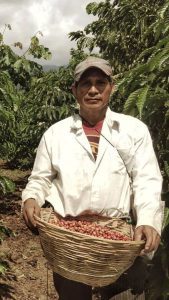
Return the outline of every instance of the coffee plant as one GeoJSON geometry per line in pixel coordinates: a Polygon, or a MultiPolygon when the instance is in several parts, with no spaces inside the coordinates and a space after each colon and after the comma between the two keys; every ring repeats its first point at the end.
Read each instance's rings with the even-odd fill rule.
{"type": "MultiPolygon", "coordinates": [[[[0,197],[5,195],[5,194],[14,192],[15,188],[15,186],[14,182],[7,177],[5,176],[0,176],[0,197]]],[[[6,227],[2,221],[0,221],[0,246],[6,236],[9,236],[13,234],[13,232],[9,229],[11,228],[6,227]]],[[[5,258],[5,254],[1,252],[0,255],[0,276],[6,272],[8,268],[8,263],[5,258]]]]}

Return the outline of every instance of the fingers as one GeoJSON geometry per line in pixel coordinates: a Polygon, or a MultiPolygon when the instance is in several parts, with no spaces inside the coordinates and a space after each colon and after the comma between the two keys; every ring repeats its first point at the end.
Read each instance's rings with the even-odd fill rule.
{"type": "Polygon", "coordinates": [[[40,207],[36,205],[35,207],[34,214],[34,215],[39,216],[40,216],[40,207]]]}
{"type": "Polygon", "coordinates": [[[33,207],[31,208],[26,210],[27,220],[28,218],[28,223],[29,227],[32,227],[33,224],[33,227],[36,227],[36,222],[34,218],[35,208],[33,207]]]}
{"type": "Polygon", "coordinates": [[[30,229],[32,229],[36,227],[36,222],[34,216],[35,215],[39,216],[40,212],[40,208],[39,206],[34,199],[28,199],[24,204],[23,211],[23,215],[25,222],[30,229]]]}
{"type": "Polygon", "coordinates": [[[141,241],[143,238],[143,232],[141,231],[143,231],[142,227],[144,226],[139,226],[139,227],[135,229],[134,236],[134,240],[137,241],[141,241]]]}
{"type": "Polygon", "coordinates": [[[154,251],[156,251],[159,245],[160,241],[160,237],[156,230],[153,227],[146,225],[142,226],[140,226],[137,228],[135,230],[134,238],[136,241],[145,240],[145,246],[141,253],[141,255],[154,251]]]}

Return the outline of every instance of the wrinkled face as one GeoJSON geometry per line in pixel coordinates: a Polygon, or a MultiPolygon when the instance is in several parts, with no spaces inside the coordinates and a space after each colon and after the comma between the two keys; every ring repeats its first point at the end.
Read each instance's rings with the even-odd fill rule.
{"type": "Polygon", "coordinates": [[[109,102],[109,98],[113,87],[113,84],[110,82],[108,77],[100,70],[96,68],[90,68],[83,74],[77,85],[72,88],[74,96],[75,96],[80,106],[80,111],[82,112],[86,112],[90,110],[96,111],[105,110],[109,102]]]}

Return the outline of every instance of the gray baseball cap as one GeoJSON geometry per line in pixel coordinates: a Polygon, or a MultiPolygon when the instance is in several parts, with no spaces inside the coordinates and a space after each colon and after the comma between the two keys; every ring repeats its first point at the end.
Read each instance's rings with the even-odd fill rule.
{"type": "Polygon", "coordinates": [[[107,76],[111,76],[112,74],[112,69],[108,61],[105,60],[101,58],[90,56],[83,61],[78,64],[75,69],[74,74],[74,79],[77,83],[79,81],[83,73],[88,69],[94,67],[99,69],[104,72],[107,76]]]}

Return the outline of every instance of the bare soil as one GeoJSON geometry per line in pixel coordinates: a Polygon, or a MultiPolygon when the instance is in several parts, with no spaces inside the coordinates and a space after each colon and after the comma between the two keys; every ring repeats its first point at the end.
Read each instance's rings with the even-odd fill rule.
{"type": "Polygon", "coordinates": [[[7,176],[16,182],[16,190],[13,194],[9,194],[0,198],[0,223],[10,229],[9,236],[4,235],[4,238],[0,246],[0,259],[7,264],[7,271],[4,275],[0,276],[0,300],[12,299],[19,300],[32,300],[36,299],[41,300],[48,300],[46,299],[54,300],[58,299],[56,292],[53,285],[52,272],[47,263],[42,251],[39,240],[39,236],[32,233],[26,226],[21,214],[21,190],[25,187],[30,171],[11,170],[7,168],[6,164],[0,161],[0,175],[7,176]]]}

